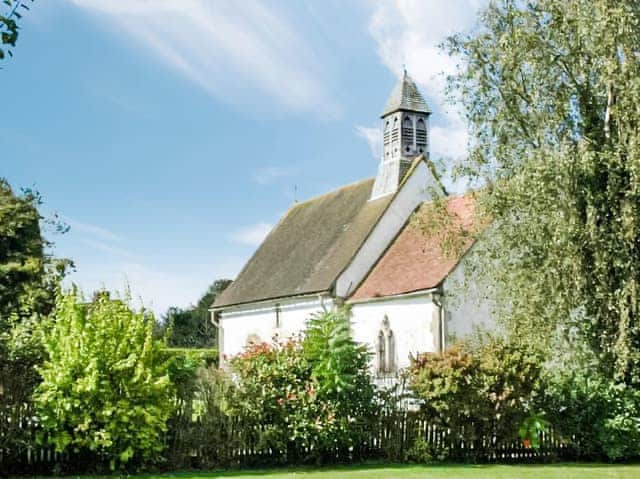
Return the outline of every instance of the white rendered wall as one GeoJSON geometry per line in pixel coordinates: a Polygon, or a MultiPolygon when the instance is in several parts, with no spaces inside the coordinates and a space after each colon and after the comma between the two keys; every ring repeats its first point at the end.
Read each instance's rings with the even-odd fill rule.
{"type": "Polygon", "coordinates": [[[335,290],[337,297],[345,298],[352,294],[357,287],[390,244],[404,225],[417,206],[430,199],[432,195],[430,188],[438,188],[437,183],[425,162],[420,162],[397,194],[380,220],[346,269],[337,279],[335,290]]]}
{"type": "MultiPolygon", "coordinates": [[[[367,344],[371,352],[375,354],[375,347],[384,316],[388,316],[390,328],[393,332],[395,340],[395,363],[398,368],[404,368],[410,365],[409,357],[418,353],[436,351],[438,330],[434,320],[437,316],[437,307],[432,303],[430,293],[426,293],[416,296],[405,296],[393,297],[361,303],[352,304],[352,332],[356,341],[367,344]]],[[[376,367],[375,360],[371,366],[376,367]]]]}
{"type": "Polygon", "coordinates": [[[276,334],[283,339],[299,334],[305,327],[306,320],[312,315],[322,310],[323,306],[330,309],[334,304],[331,298],[324,298],[313,297],[309,298],[296,298],[284,299],[278,302],[257,303],[236,307],[221,311],[219,317],[219,322],[221,330],[219,347],[221,356],[231,357],[243,351],[249,337],[254,335],[262,341],[270,342],[276,334]],[[279,304],[280,314],[280,327],[276,328],[276,304],[279,304]]]}
{"type": "Polygon", "coordinates": [[[469,260],[466,256],[444,282],[442,288],[444,295],[445,321],[445,333],[447,345],[470,334],[477,328],[489,330],[495,327],[495,320],[491,313],[491,302],[488,298],[488,292],[483,286],[483,282],[478,280],[471,275],[466,276],[466,266],[469,260]]]}

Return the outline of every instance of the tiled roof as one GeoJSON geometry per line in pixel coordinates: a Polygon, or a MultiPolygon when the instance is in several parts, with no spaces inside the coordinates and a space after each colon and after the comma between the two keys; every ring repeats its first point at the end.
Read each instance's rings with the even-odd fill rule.
{"type": "Polygon", "coordinates": [[[374,201],[369,201],[374,179],[368,179],[339,189],[294,206],[289,210],[267,237],[234,281],[216,300],[213,306],[220,307],[276,298],[329,291],[340,273],[349,263],[378,220],[393,197],[389,195],[374,201]]]}
{"type": "Polygon", "coordinates": [[[417,112],[430,113],[431,111],[415,83],[408,75],[405,70],[402,78],[399,81],[392,92],[388,100],[385,108],[381,116],[383,117],[398,110],[405,110],[417,112]]]}
{"type": "MultiPolygon", "coordinates": [[[[364,300],[372,298],[396,295],[435,288],[440,285],[457,264],[461,256],[472,245],[470,240],[459,257],[449,257],[443,253],[438,235],[425,235],[410,218],[394,241],[370,272],[367,277],[350,298],[350,300],[364,300]]],[[[447,210],[453,214],[456,222],[465,229],[470,229],[473,225],[473,217],[474,203],[470,196],[461,196],[447,198],[447,210]]],[[[424,203],[414,214],[424,216],[428,205],[424,203]]]]}

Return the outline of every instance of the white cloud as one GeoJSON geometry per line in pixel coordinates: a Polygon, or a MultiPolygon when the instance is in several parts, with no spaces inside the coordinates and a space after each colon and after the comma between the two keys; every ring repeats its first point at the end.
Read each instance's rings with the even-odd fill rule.
{"type": "Polygon", "coordinates": [[[364,138],[370,148],[371,154],[376,160],[380,159],[382,155],[382,133],[379,127],[373,127],[357,126],[356,129],[357,134],[362,138],[364,138]]]}
{"type": "Polygon", "coordinates": [[[273,225],[261,222],[241,229],[232,235],[232,240],[238,243],[246,245],[255,246],[259,246],[272,229],[273,225]]]}
{"type": "Polygon", "coordinates": [[[369,31],[377,44],[378,54],[385,65],[393,72],[400,76],[404,64],[413,79],[418,83],[430,103],[439,110],[440,116],[433,118],[433,125],[431,129],[431,151],[433,156],[459,157],[466,155],[467,133],[466,126],[457,110],[444,111],[445,98],[446,76],[455,72],[456,62],[440,50],[438,46],[448,36],[472,27],[479,9],[488,3],[488,0],[387,0],[371,2],[372,12],[369,24],[369,31]]]}
{"type": "Polygon", "coordinates": [[[166,269],[159,269],[138,258],[122,259],[113,256],[87,257],[80,256],[77,260],[77,272],[71,274],[66,280],[66,284],[76,283],[88,298],[94,291],[105,289],[120,295],[130,288],[134,307],[144,307],[155,312],[157,319],[171,306],[185,307],[195,303],[213,281],[218,278],[234,278],[242,265],[242,261],[235,258],[229,258],[210,265],[204,264],[200,267],[187,271],[173,267],[166,269]]]}
{"type": "Polygon", "coordinates": [[[253,172],[252,176],[252,180],[256,183],[262,185],[266,185],[272,183],[278,179],[290,176],[294,173],[291,170],[276,166],[269,166],[262,168],[260,168],[253,172]]]}
{"type": "Polygon", "coordinates": [[[200,258],[196,265],[185,266],[182,262],[169,262],[163,257],[151,257],[146,253],[127,248],[124,244],[124,238],[102,226],[81,222],[68,217],[63,217],[72,227],[69,233],[61,236],[56,240],[56,249],[60,257],[72,257],[77,268],[64,280],[67,286],[75,282],[88,298],[96,290],[105,289],[115,293],[123,294],[126,288],[130,288],[134,307],[142,306],[155,312],[157,317],[165,313],[169,306],[186,307],[195,302],[213,280],[220,278],[234,278],[245,259],[227,255],[221,258],[200,258]]]}
{"type": "Polygon", "coordinates": [[[285,14],[270,3],[260,0],[237,2],[212,2],[201,0],[71,0],[75,5],[100,16],[109,28],[128,34],[136,46],[152,54],[170,68],[186,77],[217,99],[241,104],[250,104],[263,94],[288,110],[337,114],[339,109],[326,89],[321,65],[315,53],[285,14]]]}
{"type": "Polygon", "coordinates": [[[101,240],[115,242],[122,242],[123,237],[101,226],[78,221],[63,215],[59,215],[61,219],[71,227],[71,231],[80,233],[84,235],[100,239],[101,240]]]}
{"type": "Polygon", "coordinates": [[[436,125],[431,127],[430,132],[430,145],[431,153],[434,158],[444,158],[458,160],[465,157],[467,150],[467,142],[468,138],[466,126],[462,120],[453,118],[444,126],[440,126],[436,125]]]}

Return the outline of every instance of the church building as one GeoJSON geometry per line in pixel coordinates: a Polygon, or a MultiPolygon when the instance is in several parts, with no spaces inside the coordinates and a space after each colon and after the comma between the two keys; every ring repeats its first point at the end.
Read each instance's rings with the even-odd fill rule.
{"type": "MultiPolygon", "coordinates": [[[[472,291],[459,288],[464,276],[464,255],[454,259],[444,254],[435,235],[425,235],[412,219],[423,214],[427,204],[437,195],[446,196],[435,176],[429,158],[429,119],[432,112],[414,82],[405,72],[392,92],[382,114],[383,152],[377,176],[351,184],[292,206],[249,260],[236,279],[216,300],[211,309],[213,320],[219,328],[219,347],[221,358],[238,354],[250,342],[271,340],[275,335],[284,338],[302,331],[308,318],[322,309],[344,304],[351,305],[352,334],[357,341],[368,344],[373,355],[372,368],[379,377],[393,376],[397,370],[409,365],[411,354],[440,351],[452,341],[470,333],[475,325],[488,325],[491,321],[488,305],[472,291]]],[[[474,202],[467,196],[445,197],[449,212],[462,227],[472,227],[474,202]]]]}

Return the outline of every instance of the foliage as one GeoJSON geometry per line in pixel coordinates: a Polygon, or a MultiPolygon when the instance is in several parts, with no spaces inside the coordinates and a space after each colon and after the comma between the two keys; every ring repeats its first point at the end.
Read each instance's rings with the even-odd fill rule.
{"type": "Polygon", "coordinates": [[[495,286],[493,294],[499,314],[515,337],[554,348],[554,339],[574,331],[599,355],[599,366],[605,375],[628,384],[640,384],[640,330],[638,294],[640,283],[640,117],[636,109],[640,101],[640,4],[635,0],[534,0],[530,1],[496,0],[482,13],[480,26],[469,34],[453,37],[447,44],[449,52],[457,56],[461,69],[451,82],[452,99],[463,105],[470,127],[470,155],[460,172],[481,188],[477,192],[480,214],[491,223],[490,239],[483,244],[478,278],[486,278],[495,286]]]}
{"type": "Polygon", "coordinates": [[[405,453],[402,459],[406,462],[420,464],[429,464],[447,461],[453,453],[447,444],[435,444],[421,436],[418,436],[413,442],[413,443],[405,453]]]}
{"type": "Polygon", "coordinates": [[[348,334],[348,311],[336,311],[324,313],[311,319],[303,342],[293,339],[249,346],[245,352],[232,360],[232,369],[238,378],[238,388],[233,405],[233,413],[252,419],[257,435],[258,448],[268,448],[279,453],[282,461],[297,462],[344,460],[359,453],[364,431],[373,408],[373,388],[369,382],[367,352],[355,343],[348,334]]]}
{"type": "Polygon", "coordinates": [[[303,343],[304,353],[312,368],[312,375],[319,387],[318,392],[320,400],[333,402],[345,416],[362,416],[371,411],[368,405],[373,402],[374,392],[368,372],[370,355],[366,346],[355,342],[351,335],[349,315],[349,309],[345,308],[319,313],[313,316],[308,320],[303,343]]]}
{"type": "Polygon", "coordinates": [[[5,52],[9,54],[9,56],[13,56],[11,48],[6,48],[3,46],[15,47],[19,32],[18,22],[22,16],[21,10],[29,10],[28,6],[24,0],[3,0],[2,2],[8,10],[6,14],[0,14],[0,60],[5,59],[5,52]]]}
{"type": "Polygon", "coordinates": [[[286,342],[262,343],[248,346],[245,352],[231,360],[232,370],[238,377],[238,390],[232,404],[232,414],[253,418],[254,424],[249,429],[255,429],[261,425],[256,441],[258,449],[271,449],[284,460],[292,461],[301,460],[299,456],[306,448],[315,443],[331,413],[317,401],[317,384],[311,380],[311,366],[304,356],[300,342],[292,340],[286,342]]]}
{"type": "Polygon", "coordinates": [[[204,348],[217,347],[216,328],[211,322],[209,309],[217,296],[221,293],[231,284],[231,280],[225,279],[218,279],[211,285],[195,306],[185,309],[174,307],[169,308],[164,319],[164,327],[162,332],[166,332],[168,337],[166,339],[169,345],[175,347],[204,348]]]}
{"type": "Polygon", "coordinates": [[[514,440],[517,436],[519,427],[525,419],[539,379],[541,368],[539,354],[523,350],[498,338],[488,338],[475,351],[460,343],[441,354],[429,353],[419,356],[413,363],[410,370],[410,388],[423,402],[422,407],[428,418],[449,429],[454,438],[468,444],[472,444],[478,455],[485,455],[489,449],[514,440]],[[481,439],[495,436],[498,440],[492,444],[481,439]]]}
{"type": "Polygon", "coordinates": [[[549,419],[566,440],[569,440],[577,455],[582,458],[619,460],[637,459],[640,455],[640,391],[623,383],[614,383],[597,373],[578,370],[568,371],[561,370],[550,374],[546,381],[545,394],[542,399],[542,405],[548,412],[549,419]]]}
{"type": "Polygon", "coordinates": [[[210,468],[233,465],[233,451],[241,447],[238,435],[233,433],[239,425],[235,417],[229,413],[229,402],[234,397],[235,385],[226,371],[210,366],[201,366],[194,370],[189,364],[184,363],[180,374],[176,374],[177,364],[171,375],[176,387],[176,408],[168,423],[169,430],[166,456],[168,464],[173,470],[188,467],[210,468]],[[191,455],[196,449],[199,453],[196,458],[191,455]]]}
{"type": "Polygon", "coordinates": [[[159,352],[159,358],[169,360],[167,361],[184,362],[191,362],[200,366],[206,367],[211,366],[217,366],[219,358],[219,353],[217,349],[213,348],[207,349],[203,348],[199,349],[193,348],[162,348],[159,352]]]}
{"type": "Polygon", "coordinates": [[[162,435],[166,430],[166,422],[172,410],[170,385],[166,367],[156,361],[158,347],[152,340],[153,318],[144,312],[136,313],[129,308],[127,301],[112,299],[106,293],[97,296],[91,304],[84,303],[75,291],[58,296],[55,317],[45,339],[45,346],[48,358],[40,369],[43,381],[37,388],[34,399],[46,438],[59,451],[92,453],[113,468],[144,461],[152,462],[163,449],[162,435]]]}
{"type": "MultiPolygon", "coordinates": [[[[12,321],[30,316],[36,314],[44,316],[50,313],[54,305],[55,289],[70,264],[68,260],[57,260],[46,254],[44,249],[51,245],[41,234],[40,221],[43,220],[38,211],[41,200],[37,192],[26,189],[22,195],[16,195],[6,181],[0,178],[0,333],[8,330],[12,321]]],[[[54,220],[47,220],[59,232],[65,233],[68,228],[54,220]]]]}
{"type": "Polygon", "coordinates": [[[528,448],[530,447],[536,450],[540,448],[540,436],[549,430],[550,423],[545,418],[544,412],[540,413],[532,413],[523,421],[518,431],[518,434],[524,445],[528,448]]]}
{"type": "MultiPolygon", "coordinates": [[[[16,418],[25,415],[32,415],[31,394],[40,380],[36,367],[42,362],[44,355],[41,338],[41,321],[53,308],[56,289],[70,262],[63,260],[56,260],[45,252],[50,243],[42,236],[40,223],[43,219],[37,210],[42,201],[36,192],[28,190],[19,195],[14,193],[6,180],[0,178],[0,432],[0,449],[4,449],[9,454],[17,454],[29,445],[29,437],[16,418]]],[[[66,227],[53,220],[44,223],[55,227],[58,232],[66,232],[66,227]]]]}

